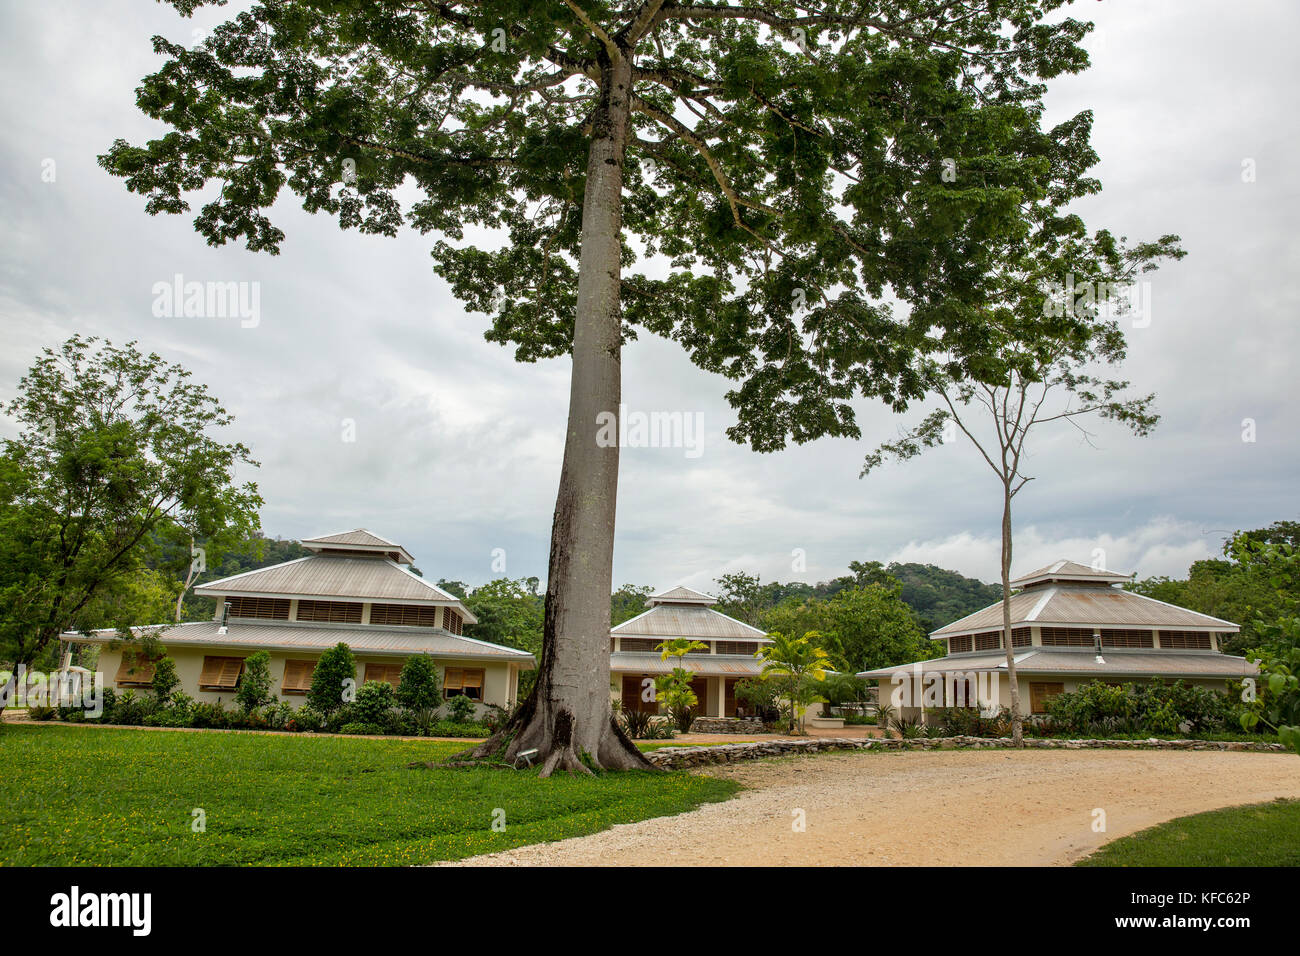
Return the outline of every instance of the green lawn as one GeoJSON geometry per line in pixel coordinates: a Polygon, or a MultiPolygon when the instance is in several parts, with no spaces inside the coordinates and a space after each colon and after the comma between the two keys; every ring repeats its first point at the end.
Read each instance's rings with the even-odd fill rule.
{"type": "Polygon", "coordinates": [[[1078,863],[1082,866],[1161,866],[1184,867],[1223,866],[1300,866],[1300,800],[1278,800],[1271,803],[1228,808],[1176,819],[1114,841],[1078,863]]]}
{"type": "Polygon", "coordinates": [[[679,773],[622,773],[538,780],[536,771],[408,769],[410,761],[442,761],[466,743],[20,725],[0,728],[0,753],[7,771],[0,780],[0,831],[5,834],[0,860],[7,865],[405,865],[452,859],[594,832],[615,824],[681,812],[730,797],[738,788],[733,782],[679,773]],[[193,810],[204,810],[207,832],[192,832],[193,810]],[[504,810],[504,832],[492,830],[494,809],[504,810]]]}

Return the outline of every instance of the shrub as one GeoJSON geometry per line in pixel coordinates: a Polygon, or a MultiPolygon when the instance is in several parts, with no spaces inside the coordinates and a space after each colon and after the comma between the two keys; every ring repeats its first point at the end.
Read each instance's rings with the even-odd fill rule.
{"type": "Polygon", "coordinates": [[[357,691],[352,707],[353,719],[357,722],[372,725],[383,725],[387,720],[389,712],[393,709],[395,697],[393,688],[388,682],[371,680],[364,683],[357,691]]]}
{"type": "Polygon", "coordinates": [[[447,700],[447,716],[451,722],[460,724],[467,723],[471,720],[477,708],[474,700],[464,695],[457,695],[447,700]]]}
{"type": "Polygon", "coordinates": [[[152,689],[158,704],[165,707],[170,703],[174,692],[180,684],[180,680],[177,675],[174,661],[169,657],[162,657],[154,663],[154,670],[152,682],[152,689]]]}
{"type": "Polygon", "coordinates": [[[282,730],[287,729],[295,713],[291,704],[287,701],[280,701],[267,710],[266,717],[272,729],[282,730]]]}
{"type": "Polygon", "coordinates": [[[146,698],[139,697],[133,690],[127,690],[117,697],[111,715],[106,714],[109,718],[106,722],[128,726],[134,726],[143,724],[145,718],[157,709],[156,701],[152,697],[146,698]]]}
{"type": "Polygon", "coordinates": [[[301,732],[315,732],[321,730],[325,722],[323,717],[309,702],[292,711],[291,716],[286,723],[286,729],[301,732]]]}
{"type": "Polygon", "coordinates": [[[199,728],[222,728],[229,727],[231,723],[230,717],[220,700],[213,702],[197,702],[191,709],[191,726],[199,728]]]}
{"type": "Polygon", "coordinates": [[[32,706],[27,709],[27,715],[30,720],[39,721],[48,721],[53,719],[57,716],[57,712],[55,708],[48,706],[32,706]]]}
{"type": "Polygon", "coordinates": [[[319,660],[313,674],[312,682],[307,694],[307,700],[318,713],[329,716],[345,704],[345,688],[355,686],[356,666],[355,659],[347,643],[341,643],[325,651],[319,660]],[[348,681],[354,682],[349,686],[348,681]]]}
{"type": "Polygon", "coordinates": [[[402,668],[400,682],[396,695],[397,704],[412,715],[420,728],[426,728],[432,723],[435,714],[442,701],[436,666],[432,658],[421,654],[408,657],[402,668]]]}
{"type": "Polygon", "coordinates": [[[246,658],[244,664],[244,672],[235,693],[235,699],[245,715],[250,715],[259,708],[275,702],[275,698],[271,692],[271,677],[269,668],[270,656],[267,651],[258,651],[246,658]]]}

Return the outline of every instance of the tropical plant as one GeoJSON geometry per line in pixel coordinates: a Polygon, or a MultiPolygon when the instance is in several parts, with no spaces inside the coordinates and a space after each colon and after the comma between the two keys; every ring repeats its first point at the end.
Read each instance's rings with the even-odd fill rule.
{"type": "Polygon", "coordinates": [[[691,684],[694,674],[683,666],[686,656],[694,650],[707,650],[707,644],[685,638],[679,638],[661,642],[656,646],[661,653],[661,660],[677,659],[678,664],[668,673],[655,679],[656,701],[664,707],[679,732],[687,733],[697,713],[698,698],[691,684]]]}
{"type": "Polygon", "coordinates": [[[761,674],[765,680],[774,680],[788,703],[790,716],[790,733],[804,733],[803,717],[808,706],[825,699],[819,693],[820,684],[824,681],[830,665],[830,655],[821,645],[822,635],[812,630],[799,637],[787,637],[779,632],[769,633],[771,643],[762,645],[754,655],[762,660],[761,674]]]}
{"type": "Polygon", "coordinates": [[[385,725],[395,704],[395,694],[392,685],[386,681],[367,680],[357,690],[353,706],[353,721],[369,725],[385,725]]]}

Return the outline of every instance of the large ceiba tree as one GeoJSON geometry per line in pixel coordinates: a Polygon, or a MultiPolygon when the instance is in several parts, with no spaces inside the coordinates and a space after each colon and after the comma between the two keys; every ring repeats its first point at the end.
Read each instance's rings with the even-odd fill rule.
{"type": "MultiPolygon", "coordinates": [[[[824,435],[858,436],[850,400],[881,397],[900,410],[923,391],[908,361],[936,325],[958,339],[976,322],[993,251],[1022,228],[1025,207],[1078,194],[1090,157],[1086,114],[1053,130],[1040,130],[1043,80],[1087,66],[1080,42],[1091,26],[1065,17],[1046,22],[1063,0],[822,0],[744,4],[650,0],[402,0],[262,0],[223,24],[193,49],[154,37],[166,64],[137,91],[140,108],[172,129],[141,147],[118,140],[100,162],[148,200],[149,213],[188,211],[186,193],[219,183],[193,221],[212,245],[242,238],[250,249],[276,252],[284,237],[267,213],[287,186],[309,211],[334,214],[342,227],[392,236],[404,225],[435,234],[434,267],[469,308],[492,316],[488,339],[515,345],[519,360],[572,356],[569,419],[551,543],[542,658],[535,689],[506,729],[478,752],[539,750],[544,771],[647,766],[612,718],[608,686],[609,601],[619,450],[599,441],[599,416],[619,408],[621,346],[641,328],[678,340],[698,365],[738,383],[727,396],[739,412],[730,436],[765,452],[824,435]],[[491,243],[466,242],[465,225],[490,229],[491,243]]],[[[202,0],[171,0],[187,16],[202,0]]]]}

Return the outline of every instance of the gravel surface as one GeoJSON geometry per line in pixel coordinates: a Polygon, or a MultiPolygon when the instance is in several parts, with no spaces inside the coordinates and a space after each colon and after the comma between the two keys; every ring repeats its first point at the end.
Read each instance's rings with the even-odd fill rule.
{"type": "Polygon", "coordinates": [[[688,813],[617,826],[593,835],[472,858],[462,865],[1065,865],[1085,855],[1103,843],[1175,817],[1226,806],[1300,796],[1300,760],[1290,754],[1096,751],[955,751],[833,754],[703,768],[695,772],[732,778],[749,788],[728,802],[707,805],[688,813]],[[1097,809],[1104,811],[1105,832],[1093,832],[1097,809]],[[806,829],[795,832],[796,811],[802,811],[806,829]]]}

